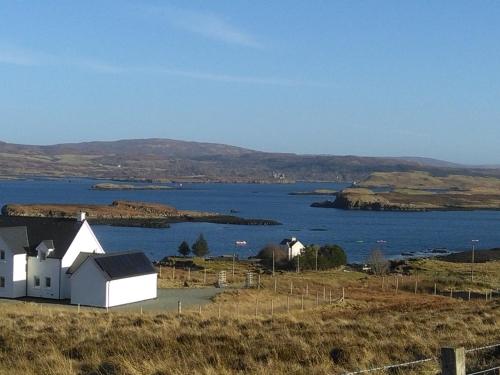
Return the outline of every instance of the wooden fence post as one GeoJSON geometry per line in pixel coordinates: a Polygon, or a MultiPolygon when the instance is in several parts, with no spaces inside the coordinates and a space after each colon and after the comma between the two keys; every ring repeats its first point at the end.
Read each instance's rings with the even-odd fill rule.
{"type": "Polygon", "coordinates": [[[258,288],[260,291],[261,278],[259,273],[258,276],[258,288]]]}
{"type": "Polygon", "coordinates": [[[396,286],[395,291],[396,295],[398,292],[399,284],[399,280],[400,279],[396,278],[396,286]]]}
{"type": "Polygon", "coordinates": [[[172,269],[172,280],[175,280],[175,264],[172,269]]]}
{"type": "Polygon", "coordinates": [[[290,295],[294,294],[293,293],[293,281],[291,281],[290,284],[290,295]]]}
{"type": "Polygon", "coordinates": [[[437,295],[437,285],[438,284],[434,283],[434,295],[437,295]]]}
{"type": "Polygon", "coordinates": [[[182,305],[181,301],[178,301],[178,314],[179,316],[182,315],[182,305]]]}
{"type": "Polygon", "coordinates": [[[274,313],[274,301],[275,300],[271,299],[271,319],[273,319],[274,313]]]}
{"type": "Polygon", "coordinates": [[[466,375],[465,358],[465,348],[441,348],[441,365],[442,375],[466,375]]]}
{"type": "Polygon", "coordinates": [[[470,302],[471,298],[471,289],[469,289],[468,292],[468,299],[470,302]]]}
{"type": "Polygon", "coordinates": [[[308,296],[309,292],[308,283],[306,283],[306,294],[305,292],[306,296],[308,296]]]}
{"type": "Polygon", "coordinates": [[[275,276],[274,281],[274,291],[276,294],[277,290],[277,279],[275,276]]]}
{"type": "Polygon", "coordinates": [[[290,298],[291,297],[287,296],[287,312],[291,311],[290,310],[290,298]]]}
{"type": "Polygon", "coordinates": [[[304,311],[304,294],[302,294],[301,299],[301,310],[304,311]]]}
{"type": "Polygon", "coordinates": [[[192,268],[188,267],[188,281],[192,280],[191,279],[191,269],[192,268]]]}
{"type": "Polygon", "coordinates": [[[207,276],[207,272],[206,267],[204,270],[204,275],[203,282],[206,286],[207,276]]]}

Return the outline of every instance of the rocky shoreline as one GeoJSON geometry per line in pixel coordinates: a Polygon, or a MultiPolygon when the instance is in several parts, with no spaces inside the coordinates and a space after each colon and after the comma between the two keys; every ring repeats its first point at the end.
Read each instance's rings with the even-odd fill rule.
{"type": "Polygon", "coordinates": [[[220,224],[243,225],[281,225],[278,221],[263,219],[250,219],[208,212],[179,210],[171,206],[155,203],[123,201],[115,201],[108,205],[70,204],[8,204],[2,207],[2,215],[7,216],[73,218],[77,212],[86,212],[89,222],[99,225],[105,225],[131,227],[160,228],[168,228],[172,223],[191,222],[203,222],[220,224]]]}
{"type": "Polygon", "coordinates": [[[461,192],[431,193],[423,191],[399,191],[377,192],[364,188],[349,188],[338,193],[335,200],[328,200],[320,202],[314,202],[310,207],[325,208],[332,208],[350,210],[419,212],[420,211],[460,211],[483,210],[500,210],[500,194],[461,192]]]}

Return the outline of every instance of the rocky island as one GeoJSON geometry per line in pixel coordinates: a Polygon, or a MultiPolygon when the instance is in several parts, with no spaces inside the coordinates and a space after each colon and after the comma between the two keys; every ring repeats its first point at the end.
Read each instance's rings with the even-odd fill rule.
{"type": "Polygon", "coordinates": [[[99,190],[103,191],[111,190],[109,191],[124,190],[176,190],[176,188],[170,186],[162,185],[147,185],[127,184],[105,183],[100,183],[92,186],[90,190],[99,190]]]}
{"type": "Polygon", "coordinates": [[[345,189],[338,193],[336,199],[312,203],[312,207],[345,209],[350,210],[398,211],[477,210],[500,210],[500,179],[495,178],[452,175],[448,176],[433,176],[425,172],[410,172],[406,173],[375,173],[366,180],[354,187],[345,189]]]}
{"type": "Polygon", "coordinates": [[[223,224],[246,225],[280,225],[280,223],[273,220],[257,219],[249,219],[209,212],[179,210],[172,206],[156,203],[125,201],[115,201],[108,205],[80,204],[8,204],[2,207],[2,215],[12,216],[48,217],[71,218],[78,212],[86,212],[88,220],[93,224],[134,227],[167,228],[171,223],[188,222],[205,222],[223,224]]]}

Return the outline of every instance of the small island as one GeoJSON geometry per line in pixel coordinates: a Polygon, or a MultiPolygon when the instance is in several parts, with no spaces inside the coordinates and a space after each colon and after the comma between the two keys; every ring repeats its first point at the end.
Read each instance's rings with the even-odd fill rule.
{"type": "Polygon", "coordinates": [[[489,177],[478,177],[454,175],[444,176],[434,176],[426,172],[396,172],[394,173],[374,173],[366,180],[351,188],[344,189],[337,194],[336,199],[313,203],[311,207],[328,208],[334,208],[350,210],[397,211],[433,211],[472,210],[500,210],[500,179],[489,177]]]}
{"type": "Polygon", "coordinates": [[[130,190],[175,190],[178,189],[173,187],[162,185],[145,185],[127,184],[105,183],[100,183],[92,186],[91,190],[109,191],[130,190]]]}
{"type": "Polygon", "coordinates": [[[73,218],[77,212],[85,212],[90,223],[101,225],[106,225],[132,227],[168,228],[171,223],[190,222],[204,222],[222,224],[245,225],[280,225],[278,221],[263,219],[250,219],[210,212],[179,210],[171,206],[157,203],[126,201],[115,201],[108,205],[80,204],[8,204],[2,207],[2,215],[9,216],[47,217],[66,218],[73,218]]]}

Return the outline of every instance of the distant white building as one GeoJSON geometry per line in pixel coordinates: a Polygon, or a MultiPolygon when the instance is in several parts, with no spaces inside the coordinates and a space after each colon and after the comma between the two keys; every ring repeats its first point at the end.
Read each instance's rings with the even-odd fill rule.
{"type": "MultiPolygon", "coordinates": [[[[9,298],[30,297],[56,299],[72,299],[72,274],[68,272],[78,259],[86,258],[90,255],[95,256],[104,256],[104,251],[85,218],[85,214],[80,214],[77,220],[72,219],[0,216],[0,298],[9,298]]],[[[132,279],[137,276],[135,267],[121,264],[121,278],[126,279],[132,279]]],[[[156,273],[153,283],[148,284],[142,295],[146,300],[152,297],[154,288],[154,299],[156,295],[156,273]]],[[[124,300],[119,297],[121,293],[126,293],[129,287],[124,285],[122,290],[118,288],[109,289],[111,300],[124,300]]],[[[86,292],[89,296],[98,292],[87,285],[86,292]]],[[[150,262],[148,273],[153,274],[154,270],[150,262]]],[[[111,263],[117,263],[121,260],[113,257],[111,263]]],[[[136,301],[138,296],[133,297],[136,301]]],[[[107,307],[103,304],[98,306],[107,307]]]]}
{"type": "Polygon", "coordinates": [[[288,256],[289,261],[290,260],[297,256],[301,254],[301,253],[303,249],[304,251],[305,247],[297,238],[293,237],[292,238],[281,241],[280,245],[284,247],[287,252],[288,256]]]}

